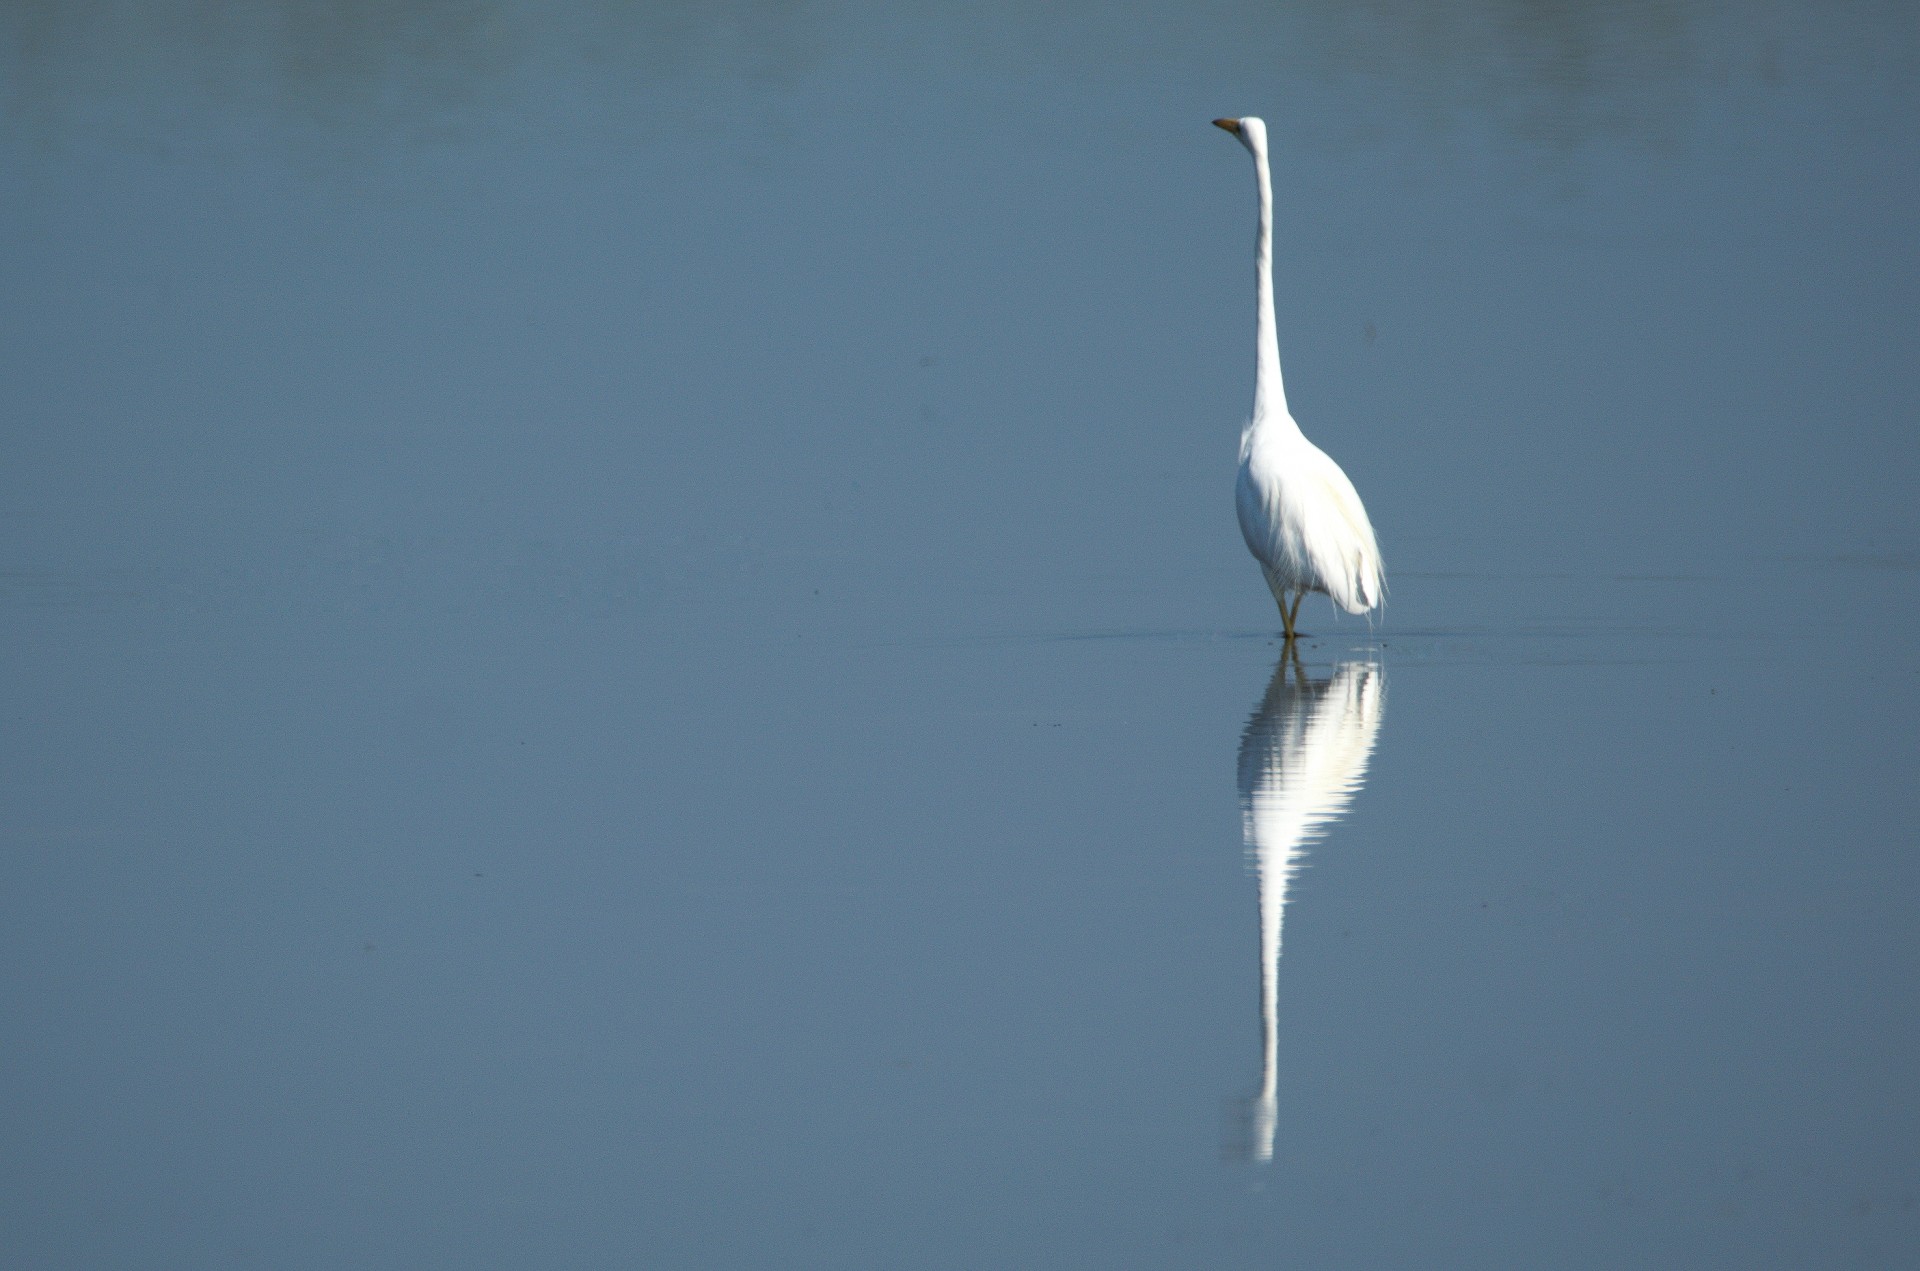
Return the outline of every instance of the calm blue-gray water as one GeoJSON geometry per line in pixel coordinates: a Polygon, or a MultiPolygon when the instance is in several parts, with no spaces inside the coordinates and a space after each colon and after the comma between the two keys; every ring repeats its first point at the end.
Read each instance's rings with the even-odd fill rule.
{"type": "Polygon", "coordinates": [[[642,6],[418,0],[384,5],[9,4],[0,31],[0,1266],[28,1268],[1893,1268],[1920,1264],[1920,20],[1909,3],[1492,0],[959,7],[805,3],[642,6]],[[1262,114],[1274,136],[1279,334],[1293,411],[1365,495],[1387,560],[1390,601],[1371,624],[1309,600],[1297,665],[1233,520],[1233,465],[1252,390],[1254,184],[1246,153],[1209,120],[1262,114]]]}

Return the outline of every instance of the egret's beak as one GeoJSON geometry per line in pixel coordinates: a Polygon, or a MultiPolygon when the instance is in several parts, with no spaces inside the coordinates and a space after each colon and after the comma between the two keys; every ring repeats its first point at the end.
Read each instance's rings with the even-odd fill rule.
{"type": "Polygon", "coordinates": [[[1214,125],[1234,134],[1238,135],[1240,131],[1240,124],[1237,119],[1227,118],[1213,120],[1214,125]]]}

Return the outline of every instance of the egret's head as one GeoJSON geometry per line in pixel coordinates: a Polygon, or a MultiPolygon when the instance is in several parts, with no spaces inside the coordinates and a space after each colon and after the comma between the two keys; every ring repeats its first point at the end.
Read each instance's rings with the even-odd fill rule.
{"type": "Polygon", "coordinates": [[[1235,135],[1250,152],[1258,156],[1265,151],[1266,136],[1264,122],[1258,117],[1249,116],[1236,119],[1232,118],[1217,119],[1213,121],[1215,125],[1235,135]]]}

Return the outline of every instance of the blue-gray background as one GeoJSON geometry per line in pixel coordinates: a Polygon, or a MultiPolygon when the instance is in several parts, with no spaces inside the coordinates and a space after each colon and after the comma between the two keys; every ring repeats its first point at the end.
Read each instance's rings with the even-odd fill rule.
{"type": "Polygon", "coordinates": [[[30,1267],[1223,1266],[1879,1267],[1920,1262],[1919,793],[1920,20],[1906,3],[1313,4],[544,6],[445,0],[381,5],[7,5],[0,38],[0,1261],[30,1267]],[[1246,1160],[1243,1103],[1258,1081],[1256,892],[1242,855],[1234,752],[1275,662],[1275,614],[1231,519],[1234,444],[1251,394],[1252,176],[1211,117],[1261,113],[1275,134],[1280,337],[1294,411],[1366,496],[1388,560],[1391,601],[1375,627],[1308,604],[1310,673],[1359,656],[1384,666],[1389,700],[1367,783],[1295,884],[1283,963],[1279,1135],[1270,1166],[1246,1160]]]}

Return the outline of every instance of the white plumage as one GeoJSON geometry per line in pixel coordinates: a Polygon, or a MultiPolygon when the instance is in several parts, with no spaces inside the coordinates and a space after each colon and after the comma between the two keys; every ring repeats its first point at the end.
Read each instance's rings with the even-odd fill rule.
{"type": "Polygon", "coordinates": [[[1307,592],[1321,592],[1349,613],[1364,614],[1379,606],[1384,598],[1384,572],[1373,530],[1356,489],[1336,463],[1303,435],[1286,406],[1278,356],[1272,285],[1272,194],[1265,125],[1258,117],[1213,121],[1238,137],[1255,159],[1259,215],[1256,254],[1256,378],[1254,406],[1241,441],[1235,505],[1242,533],[1279,607],[1287,640],[1293,639],[1299,603],[1307,592]]]}

